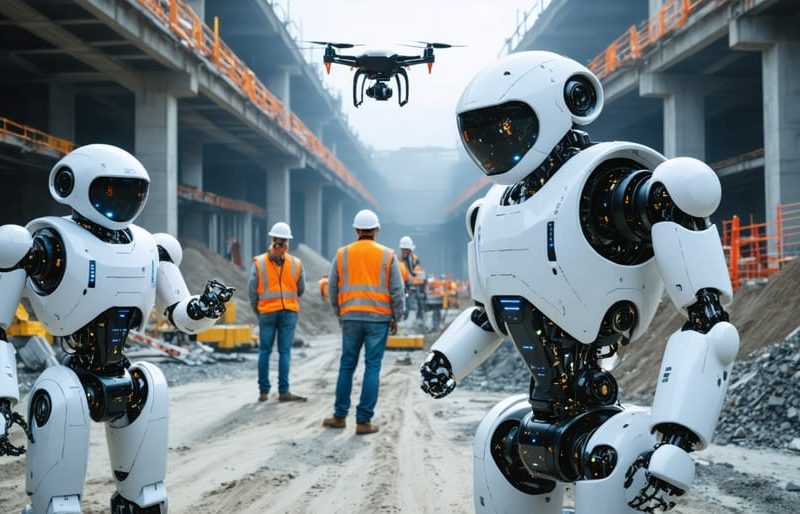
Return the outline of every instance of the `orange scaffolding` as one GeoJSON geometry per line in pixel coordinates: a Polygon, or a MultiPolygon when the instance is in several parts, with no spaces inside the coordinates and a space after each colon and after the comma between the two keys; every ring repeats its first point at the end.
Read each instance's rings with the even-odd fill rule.
{"type": "Polygon", "coordinates": [[[63,139],[33,128],[23,124],[18,123],[0,116],[0,141],[5,142],[21,142],[39,151],[44,150],[49,150],[56,156],[63,156],[75,147],[73,143],[67,140],[63,139]]]}
{"type": "Polygon", "coordinates": [[[606,77],[622,66],[632,63],[642,57],[643,53],[662,38],[683,27],[692,15],[696,13],[701,6],[709,4],[723,4],[729,0],[668,0],[659,9],[656,15],[636,26],[631,26],[626,32],[611,43],[604,51],[589,62],[588,68],[601,79],[606,77]]]}
{"type": "Polygon", "coordinates": [[[266,211],[257,205],[241,200],[221,196],[210,192],[206,192],[183,184],[178,184],[178,196],[182,198],[232,211],[244,212],[248,212],[260,218],[266,218],[266,211]]]}
{"type": "Polygon", "coordinates": [[[239,91],[263,112],[274,120],[298,142],[349,187],[359,193],[368,201],[377,207],[377,202],[373,196],[335,155],[306,127],[304,123],[275,96],[219,37],[219,20],[215,16],[213,29],[207,26],[183,0],[139,0],[137,1],[165,24],[182,44],[209,62],[222,76],[227,78],[239,91]]]}
{"type": "Polygon", "coordinates": [[[786,262],[793,260],[800,255],[800,202],[777,205],[775,221],[767,223],[755,223],[751,214],[748,225],[743,225],[739,217],[735,216],[729,220],[724,220],[722,224],[722,240],[733,288],[738,289],[746,281],[767,279],[773,274],[779,271],[786,262]]]}

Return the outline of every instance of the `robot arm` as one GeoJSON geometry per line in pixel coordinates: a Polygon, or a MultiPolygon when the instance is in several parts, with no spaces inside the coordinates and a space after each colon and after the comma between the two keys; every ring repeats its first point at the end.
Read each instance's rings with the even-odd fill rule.
{"type": "Polygon", "coordinates": [[[0,270],[0,306],[0,455],[19,455],[25,452],[24,448],[11,445],[8,440],[8,434],[13,424],[19,424],[25,429],[24,422],[19,414],[12,411],[12,407],[19,401],[19,392],[15,349],[7,340],[5,329],[11,325],[25,284],[27,273],[22,265],[23,260],[32,248],[33,242],[30,234],[25,228],[15,225],[0,226],[0,270]]]}
{"type": "MultiPolygon", "coordinates": [[[[650,197],[651,213],[659,214],[652,228],[653,246],[657,264],[671,301],[688,317],[687,323],[669,338],[661,366],[651,417],[651,429],[661,440],[652,453],[640,459],[638,467],[646,471],[646,484],[628,505],[649,513],[655,508],[669,509],[665,496],[680,495],[693,484],[694,464],[688,452],[705,448],[709,443],[717,422],[724,400],[733,362],[739,347],[739,335],[722,306],[732,300],[732,289],[717,228],[707,218],[717,207],[721,194],[718,178],[707,165],[694,159],[680,158],[666,161],[654,169],[650,197]]],[[[638,470],[636,464],[629,471],[631,478],[638,470]]]]}
{"type": "Polygon", "coordinates": [[[160,233],[153,235],[158,245],[160,263],[159,264],[157,282],[157,308],[165,313],[176,328],[186,333],[194,334],[210,328],[225,311],[225,303],[231,299],[234,290],[215,280],[209,281],[201,295],[190,295],[183,277],[178,267],[182,259],[182,250],[177,240],[169,234],[160,233]]]}
{"type": "Polygon", "coordinates": [[[450,325],[434,344],[427,358],[420,367],[422,390],[435,398],[441,398],[453,391],[457,383],[485,360],[502,343],[502,338],[493,331],[484,309],[480,307],[473,307],[462,312],[450,325]]]}

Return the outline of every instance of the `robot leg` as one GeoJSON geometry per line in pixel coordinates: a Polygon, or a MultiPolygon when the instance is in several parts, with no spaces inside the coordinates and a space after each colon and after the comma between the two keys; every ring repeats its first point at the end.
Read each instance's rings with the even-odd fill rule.
{"type": "Polygon", "coordinates": [[[476,513],[499,513],[562,514],[565,484],[545,479],[532,477],[527,471],[519,458],[514,436],[520,421],[531,409],[528,400],[528,395],[522,394],[507,398],[496,405],[482,421],[477,430],[474,443],[474,504],[476,513]]]}
{"type": "Polygon", "coordinates": [[[152,364],[141,362],[128,368],[134,381],[134,402],[129,409],[129,414],[105,425],[111,463],[117,491],[111,498],[111,513],[116,514],[165,514],[167,510],[167,496],[164,481],[166,473],[166,462],[168,446],[168,393],[166,380],[159,368],[152,364]]]}
{"type": "Polygon", "coordinates": [[[29,422],[32,439],[29,443],[26,458],[26,491],[32,503],[23,510],[23,514],[80,514],[80,500],[85,479],[89,444],[90,420],[87,402],[83,386],[75,373],[65,366],[54,366],[46,369],[35,382],[29,398],[29,422]]]}
{"type": "Polygon", "coordinates": [[[650,432],[651,410],[639,407],[627,406],[624,411],[613,416],[599,427],[590,438],[584,452],[584,457],[588,462],[589,472],[596,478],[577,481],[575,489],[576,514],[642,514],[626,504],[632,498],[627,496],[637,493],[643,484],[634,484],[635,487],[625,488],[626,476],[627,471],[640,454],[653,448],[656,439],[650,432]]]}

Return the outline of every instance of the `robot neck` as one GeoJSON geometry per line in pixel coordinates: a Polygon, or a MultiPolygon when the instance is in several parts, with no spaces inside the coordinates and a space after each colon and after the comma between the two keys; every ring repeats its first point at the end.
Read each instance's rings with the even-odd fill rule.
{"type": "Polygon", "coordinates": [[[114,230],[104,227],[86,218],[73,209],[72,218],[75,223],[87,230],[104,242],[114,244],[128,244],[132,242],[132,236],[130,229],[114,230]]]}
{"type": "Polygon", "coordinates": [[[521,181],[508,189],[501,204],[506,205],[519,204],[530,198],[543,187],[546,182],[572,157],[592,144],[587,133],[579,130],[570,129],[553,149],[545,160],[540,165],[521,181]]]}

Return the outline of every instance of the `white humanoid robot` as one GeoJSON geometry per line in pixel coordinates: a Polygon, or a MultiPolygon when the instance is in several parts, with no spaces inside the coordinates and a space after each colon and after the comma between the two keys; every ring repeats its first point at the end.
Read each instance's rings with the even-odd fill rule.
{"type": "Polygon", "coordinates": [[[209,328],[223,312],[234,290],[211,280],[202,295],[191,296],[178,267],[183,256],[179,242],[169,234],[152,234],[132,223],[145,205],[150,179],[142,164],[130,154],[113,146],[96,144],[77,148],[58,162],[49,173],[49,190],[54,199],[73,208],[72,216],[37,218],[26,226],[0,225],[0,455],[18,455],[26,451],[8,442],[8,431],[15,422],[26,429],[29,443],[26,458],[26,490],[31,502],[23,513],[79,513],[88,457],[90,420],[104,422],[116,490],[110,501],[113,514],[167,513],[167,496],[164,482],[166,470],[168,415],[167,381],[161,371],[151,363],[130,363],[123,353],[128,331],[142,326],[155,302],[179,330],[190,334],[209,328]],[[63,365],[47,368],[37,379],[29,395],[28,425],[11,408],[19,399],[14,348],[5,335],[26,284],[29,300],[38,318],[51,333],[63,338],[70,351],[63,365]]]}
{"type": "Polygon", "coordinates": [[[456,109],[462,143],[476,163],[496,184],[467,211],[469,279],[475,306],[463,312],[437,340],[421,369],[422,389],[435,398],[443,397],[509,337],[532,374],[530,393],[509,398],[496,405],[478,427],[474,447],[474,501],[476,512],[562,513],[565,486],[574,484],[576,514],[619,514],[668,510],[693,483],[695,465],[689,453],[707,446],[715,429],[739,344],[738,333],[721,306],[732,300],[732,289],[717,228],[708,220],[720,202],[721,188],[714,171],[694,158],[667,159],[648,147],[628,142],[590,143],[587,134],[574,128],[595,121],[603,106],[602,85],[588,69],[569,59],[549,52],[513,53],[479,73],[465,90],[456,109]],[[624,407],[617,400],[617,382],[602,365],[619,349],[647,331],[665,287],[671,302],[687,316],[687,323],[668,339],[652,409],[624,407]]]}

